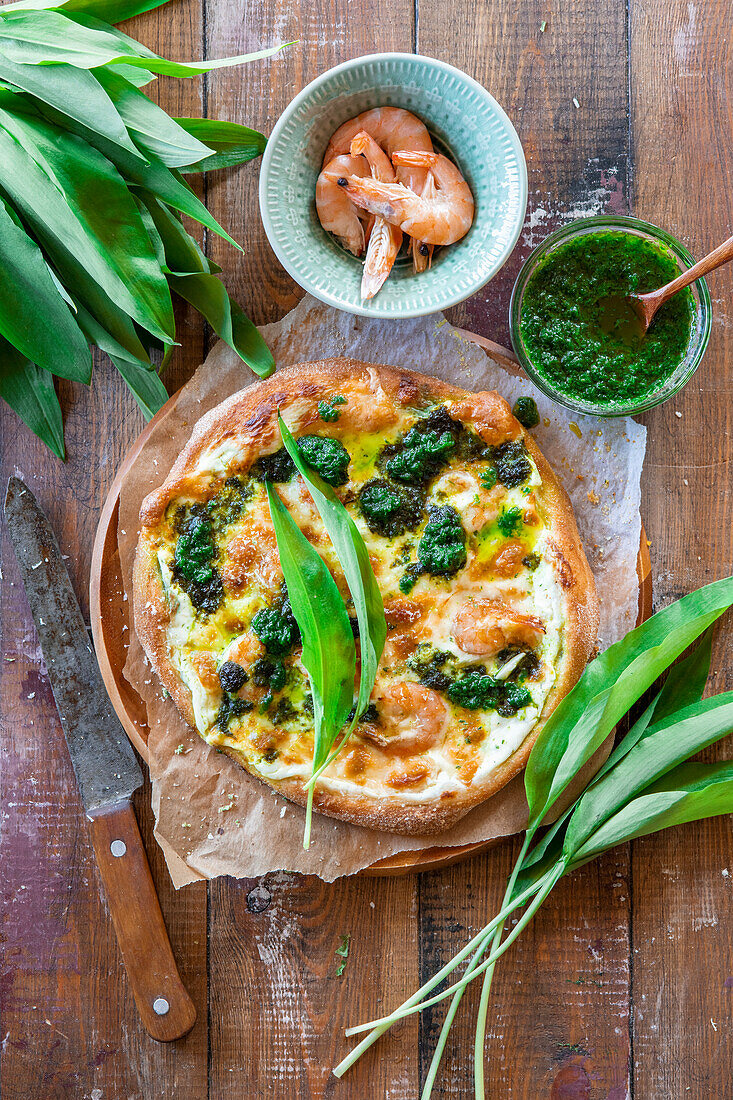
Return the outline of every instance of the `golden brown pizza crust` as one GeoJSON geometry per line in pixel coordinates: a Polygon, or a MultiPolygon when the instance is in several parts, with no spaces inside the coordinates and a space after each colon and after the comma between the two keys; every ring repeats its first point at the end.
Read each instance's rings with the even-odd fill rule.
{"type": "MultiPolygon", "coordinates": [[[[380,394],[413,409],[448,399],[461,403],[453,411],[471,417],[487,444],[522,437],[543,481],[538,496],[555,551],[555,569],[561,585],[565,615],[564,646],[557,663],[557,676],[537,723],[518,749],[482,782],[419,804],[390,796],[389,801],[317,789],[313,805],[320,812],[365,827],[409,835],[431,835],[447,829],[505,785],[524,768],[533,744],[551,713],[576,682],[595,648],[598,625],[598,603],[594,580],[581,543],[570,502],[557,477],[535,443],[514,418],[506,401],[495,393],[470,394],[443,381],[410,371],[339,358],[294,365],[224,401],[201,419],[162,486],[146,497],[141,509],[142,528],[134,566],[134,613],[137,632],[148,658],[182,714],[195,729],[191,695],[169,659],[166,634],[169,617],[150,531],[162,518],[170,501],[186,493],[194,496],[203,484],[192,468],[204,452],[231,439],[236,440],[243,469],[279,438],[276,420],[277,409],[290,407],[300,398],[314,398],[328,386],[349,384],[349,394],[363,392],[365,419],[378,415],[380,394]]],[[[237,751],[223,748],[232,759],[291,800],[304,805],[306,797],[299,779],[272,781],[250,767],[237,751]]]]}

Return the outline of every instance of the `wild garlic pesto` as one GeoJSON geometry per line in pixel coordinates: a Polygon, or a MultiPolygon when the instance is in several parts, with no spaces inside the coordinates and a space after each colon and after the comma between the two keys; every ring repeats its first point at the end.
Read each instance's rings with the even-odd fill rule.
{"type": "Polygon", "coordinates": [[[666,284],[680,274],[676,259],[659,243],[629,232],[605,230],[577,235],[550,251],[531,275],[521,299],[520,330],[525,350],[536,370],[554,386],[571,397],[603,405],[626,404],[642,399],[670,377],[686,355],[694,314],[692,291],[688,287],[674,295],[658,312],[646,335],[624,296],[648,292],[666,284]]]}

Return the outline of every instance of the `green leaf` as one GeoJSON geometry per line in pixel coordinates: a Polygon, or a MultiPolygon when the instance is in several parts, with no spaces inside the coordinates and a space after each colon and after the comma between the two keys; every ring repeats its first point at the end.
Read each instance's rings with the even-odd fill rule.
{"type": "Polygon", "coordinates": [[[0,395],[34,433],[62,460],[65,456],[61,408],[54,388],[52,374],[26,359],[6,341],[0,338],[0,395]]]}
{"type": "Polygon", "coordinates": [[[122,55],[115,58],[110,58],[109,62],[116,64],[124,63],[131,66],[143,68],[153,73],[174,77],[185,78],[204,74],[217,69],[236,66],[253,61],[265,59],[273,56],[292,43],[288,42],[248,54],[202,62],[175,62],[162,58],[157,57],[153,59],[138,57],[134,55],[122,55]]]}
{"type": "Polygon", "coordinates": [[[114,105],[91,73],[66,64],[47,66],[21,65],[11,61],[0,49],[0,77],[58,111],[63,117],[86,127],[91,133],[99,135],[109,142],[125,150],[127,154],[141,164],[145,164],[145,157],[133,144],[114,105]]]}
{"type": "MultiPolygon", "coordinates": [[[[106,353],[127,384],[147,420],[151,418],[168,400],[169,395],[157,372],[150,362],[146,351],[138,341],[140,356],[131,355],[126,346],[121,344],[78,302],[79,324],[89,339],[101,350],[106,353]]],[[[131,323],[130,323],[135,340],[138,340],[131,323]]]]}
{"type": "Polygon", "coordinates": [[[148,353],[141,342],[132,319],[105,294],[96,283],[80,265],[73,266],[68,258],[60,267],[60,273],[65,279],[68,288],[73,287],[73,300],[77,310],[77,321],[89,340],[106,350],[90,332],[84,318],[95,319],[101,330],[108,333],[115,346],[114,353],[150,364],[148,353]]]}
{"type": "Polygon", "coordinates": [[[712,625],[705,633],[701,642],[690,655],[672,667],[665,680],[664,685],[640,717],[617,745],[592,780],[590,786],[595,786],[638,742],[645,734],[653,717],[657,724],[665,717],[701,699],[709,673],[713,629],[712,625]]]}
{"type": "Polygon", "coordinates": [[[211,325],[214,330],[259,377],[268,377],[273,371],[275,366],[272,354],[257,329],[236,303],[231,301],[223,284],[216,276],[204,273],[184,276],[169,275],[168,280],[172,289],[197,309],[211,325]]]}
{"type": "Polygon", "coordinates": [[[664,670],[673,661],[733,603],[733,578],[726,578],[708,585],[674,603],[656,614],[590,663],[576,685],[555,710],[541,732],[531,752],[525,775],[525,784],[530,810],[530,829],[536,827],[581,767],[593,754],[623,715],[664,670]]]}
{"type": "Polygon", "coordinates": [[[193,237],[188,234],[180,218],[149,192],[141,191],[139,195],[163,249],[162,264],[166,265],[169,273],[177,275],[210,274],[221,269],[217,265],[208,260],[193,237]]]}
{"type": "MultiPolygon", "coordinates": [[[[46,121],[14,116],[0,109],[0,184],[57,268],[83,267],[116,304],[163,342],[173,341],[175,329],[169,290],[132,197],[116,170],[103,156],[72,134],[57,131],[46,121]]],[[[67,286],[74,288],[64,273],[67,286]]]]}
{"type": "Polygon", "coordinates": [[[118,171],[131,183],[149,192],[174,209],[189,216],[227,241],[241,252],[241,247],[213,217],[178,171],[169,169],[155,159],[146,165],[141,165],[122,150],[88,131],[78,128],[77,133],[86,139],[117,167],[118,171]]]}
{"type": "MultiPolygon", "coordinates": [[[[353,699],[355,671],[355,645],[346,608],[333,578],[320,556],[295,523],[272,485],[268,482],[266,488],[282,568],[293,613],[300,629],[303,644],[301,660],[308,675],[312,691],[314,711],[314,746],[313,769],[317,769],[326,758],[350,711],[353,699]]],[[[313,791],[309,788],[304,847],[309,847],[313,791]]]]}
{"type": "Polygon", "coordinates": [[[182,170],[186,172],[204,172],[217,169],[232,167],[251,160],[260,155],[265,149],[267,140],[265,136],[257,131],[236,123],[207,118],[175,118],[176,122],[191,135],[215,151],[213,155],[194,163],[190,163],[182,170]]]}
{"type": "Polygon", "coordinates": [[[304,479],[335,550],[352,596],[359,626],[361,664],[360,681],[354,717],[349,729],[349,734],[367,706],[374,686],[378,665],[383,651],[387,630],[382,598],[363,538],[352,518],[333,490],[303,458],[295,440],[279,413],[278,422],[283,442],[297,469],[304,479]]]}
{"type": "MultiPolygon", "coordinates": [[[[653,717],[662,718],[674,710],[698,701],[702,696],[709,669],[713,628],[709,627],[705,634],[703,640],[693,653],[673,667],[666,678],[664,686],[614,749],[587,787],[584,795],[594,789],[611,769],[628,754],[644,735],[653,717]]],[[[523,860],[513,895],[517,895],[562,858],[563,848],[568,819],[578,804],[578,800],[551,826],[523,860]]]]}
{"type": "Polygon", "coordinates": [[[155,254],[160,269],[166,274],[168,273],[164,245],[153,219],[148,208],[139,195],[135,195],[140,216],[155,254]]]}
{"type": "Polygon", "coordinates": [[[136,41],[95,20],[91,21],[68,19],[62,12],[49,10],[41,11],[17,10],[0,14],[0,48],[5,56],[18,64],[42,65],[66,63],[80,69],[90,69],[114,60],[122,53],[156,60],[156,55],[136,41]]]}
{"type": "MultiPolygon", "coordinates": [[[[146,47],[105,22],[90,15],[66,10],[64,14],[70,24],[75,28],[87,28],[103,33],[106,45],[122,54],[132,53],[144,57],[155,57],[156,55],[146,47]]],[[[116,72],[138,88],[156,79],[153,73],[121,63],[117,65],[108,65],[107,70],[116,72]]],[[[49,7],[41,4],[35,5],[23,5],[22,7],[35,10],[49,7]]],[[[0,10],[0,19],[2,19],[2,13],[11,10],[10,6],[0,10]]],[[[50,5],[57,8],[61,5],[50,5]]]]}
{"type": "Polygon", "coordinates": [[[229,67],[272,56],[290,42],[245,55],[202,62],[175,62],[159,57],[134,40],[107,27],[100,21],[87,18],[69,19],[61,11],[16,9],[0,15],[0,48],[6,58],[20,65],[43,65],[65,63],[80,69],[91,69],[110,64],[125,64],[163,75],[185,78],[206,73],[218,68],[229,67]]]}
{"type": "Polygon", "coordinates": [[[671,714],[702,700],[710,669],[714,627],[710,626],[704,634],[700,643],[688,656],[673,666],[669,671],[658,697],[658,701],[654,711],[654,719],[657,724],[671,714]]]}
{"type": "Polygon", "coordinates": [[[0,333],[26,358],[56,375],[89,384],[92,370],[92,359],[86,340],[58,291],[39,248],[19,226],[0,196],[0,272],[2,276],[2,292],[0,296],[0,333]]]}
{"type": "Polygon", "coordinates": [[[673,826],[718,815],[733,813],[733,761],[723,761],[711,764],[683,763],[623,807],[592,834],[585,844],[574,852],[572,863],[574,869],[612,847],[673,826]]]}
{"type": "MultiPolygon", "coordinates": [[[[68,130],[92,146],[117,168],[118,172],[131,184],[143,188],[177,211],[189,216],[227,241],[240,251],[241,247],[213,217],[178,171],[169,169],[157,160],[145,163],[129,155],[126,150],[78,123],[71,122],[47,105],[38,105],[42,108],[44,117],[54,124],[68,130]]],[[[15,96],[15,100],[20,100],[18,110],[24,114],[37,114],[27,97],[15,96]]],[[[7,93],[0,92],[0,103],[8,110],[7,93]]]]}
{"type": "Polygon", "coordinates": [[[112,362],[128,386],[144,415],[146,420],[150,420],[169,399],[169,395],[156,370],[152,367],[138,361],[120,357],[108,353],[112,362]]]}
{"type": "MultiPolygon", "coordinates": [[[[158,79],[155,75],[144,69],[133,67],[123,63],[119,64],[111,64],[104,67],[104,71],[111,73],[115,73],[137,88],[141,88],[158,79]]],[[[102,70],[98,69],[94,71],[97,73],[102,70]]]]}
{"type": "Polygon", "coordinates": [[[102,68],[96,71],[95,76],[114,104],[135,144],[150,157],[155,157],[168,167],[178,167],[210,155],[211,150],[181,127],[165,112],[134,86],[118,74],[102,68]]]}
{"type": "MultiPolygon", "coordinates": [[[[111,309],[99,308],[93,313],[86,308],[81,299],[76,299],[77,319],[80,327],[88,339],[111,358],[116,357],[138,363],[147,370],[153,369],[148,352],[142,344],[130,318],[120,311],[115,311],[114,304],[109,302],[111,309]]],[[[101,300],[95,303],[98,307],[105,305],[101,300]]]]}
{"type": "Polygon", "coordinates": [[[6,12],[17,10],[62,10],[66,13],[83,13],[92,15],[105,22],[116,23],[132,18],[137,15],[157,8],[168,2],[168,0],[20,0],[20,2],[8,5],[0,11],[0,17],[6,12]]]}
{"type": "Polygon", "coordinates": [[[694,703],[651,726],[640,740],[600,782],[592,785],[579,801],[570,821],[565,838],[564,854],[569,861],[598,827],[634,796],[680,763],[733,730],[733,691],[694,703]]]}

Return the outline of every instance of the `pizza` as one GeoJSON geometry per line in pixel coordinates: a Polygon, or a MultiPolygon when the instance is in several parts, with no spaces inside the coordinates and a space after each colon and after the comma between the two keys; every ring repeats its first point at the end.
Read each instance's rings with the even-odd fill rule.
{"type": "Polygon", "coordinates": [[[134,573],[135,626],[152,665],[184,718],[209,744],[228,754],[251,774],[302,805],[313,757],[313,703],[301,657],[301,636],[289,603],[266,496],[269,481],[335,578],[358,636],[358,625],[340,565],[307,488],[282,445],[276,418],[279,409],[305,459],[331,484],[363,535],[384,604],[388,633],[371,698],[346,745],[315,785],[315,810],[369,828],[408,834],[431,834],[446,829],[519,773],[543,724],[580,675],[596,644],[598,611],[595,587],[566,494],[533,439],[497,392],[471,393],[418,373],[341,358],[290,367],[226,400],[202,418],[162,485],[144,500],[134,573]]]}

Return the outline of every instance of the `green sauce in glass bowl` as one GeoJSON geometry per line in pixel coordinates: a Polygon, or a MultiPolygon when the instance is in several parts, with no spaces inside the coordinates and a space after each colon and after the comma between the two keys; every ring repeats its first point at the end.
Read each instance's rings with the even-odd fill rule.
{"type": "Polygon", "coordinates": [[[512,299],[512,338],[520,361],[536,385],[557,401],[576,410],[608,417],[642,411],[666,400],[689,379],[704,351],[710,326],[709,298],[704,282],[681,291],[662,307],[645,335],[625,295],[656,289],[673,279],[693,261],[681,246],[655,227],[631,219],[598,218],[581,221],[552,234],[529,258],[519,275],[512,299]]]}

